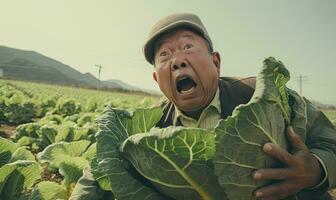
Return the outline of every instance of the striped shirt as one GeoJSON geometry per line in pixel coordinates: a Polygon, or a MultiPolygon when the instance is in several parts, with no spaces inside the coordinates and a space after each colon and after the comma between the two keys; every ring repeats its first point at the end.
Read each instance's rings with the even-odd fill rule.
{"type": "Polygon", "coordinates": [[[189,127],[200,128],[211,130],[213,130],[216,126],[221,118],[220,116],[221,110],[221,108],[219,96],[219,89],[217,89],[215,96],[208,106],[203,110],[198,120],[196,120],[192,118],[187,116],[180,110],[175,106],[176,112],[174,120],[176,123],[177,119],[179,119],[183,126],[189,127]]]}

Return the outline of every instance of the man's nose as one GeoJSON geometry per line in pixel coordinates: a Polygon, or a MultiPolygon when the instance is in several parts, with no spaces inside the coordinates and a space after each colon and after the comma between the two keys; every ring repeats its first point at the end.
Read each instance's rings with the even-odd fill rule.
{"type": "Polygon", "coordinates": [[[178,57],[175,57],[172,62],[171,64],[172,70],[176,70],[181,68],[185,68],[187,66],[187,62],[183,59],[178,57]]]}

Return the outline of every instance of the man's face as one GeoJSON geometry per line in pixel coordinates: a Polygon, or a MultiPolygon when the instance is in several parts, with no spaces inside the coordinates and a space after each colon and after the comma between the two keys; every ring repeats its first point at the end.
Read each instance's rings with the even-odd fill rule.
{"type": "Polygon", "coordinates": [[[220,74],[220,57],[218,53],[210,53],[206,42],[200,35],[188,30],[178,30],[162,36],[157,42],[154,57],[155,71],[152,76],[158,84],[161,90],[169,100],[173,102],[177,107],[183,111],[188,112],[197,111],[207,106],[213,98],[216,92],[218,85],[218,81],[220,74]]]}

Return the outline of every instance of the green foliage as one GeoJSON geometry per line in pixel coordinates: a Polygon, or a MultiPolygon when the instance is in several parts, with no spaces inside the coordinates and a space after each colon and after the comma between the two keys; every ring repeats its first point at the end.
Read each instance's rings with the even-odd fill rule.
{"type": "Polygon", "coordinates": [[[96,112],[98,108],[98,104],[97,99],[91,98],[90,98],[88,102],[85,104],[84,109],[86,112],[96,112]]]}
{"type": "Polygon", "coordinates": [[[144,177],[152,182],[153,185],[165,194],[174,199],[184,199],[186,196],[191,199],[226,199],[225,194],[217,182],[217,178],[214,173],[214,168],[211,160],[215,154],[215,141],[213,132],[201,129],[180,127],[169,127],[164,129],[159,129],[153,128],[150,132],[136,134],[131,136],[122,144],[121,149],[122,155],[128,159],[140,173],[144,177]]]}
{"type": "Polygon", "coordinates": [[[106,191],[112,191],[111,183],[110,182],[108,176],[100,172],[103,170],[99,168],[98,162],[96,156],[94,156],[91,160],[90,164],[91,170],[91,172],[94,178],[98,183],[101,188],[106,191]]]}
{"type": "MultiPolygon", "coordinates": [[[[141,181],[145,179],[138,179],[130,173],[129,161],[120,155],[119,147],[129,136],[138,133],[146,132],[158,122],[162,114],[161,109],[141,109],[132,115],[126,111],[109,108],[107,107],[99,121],[99,131],[96,136],[97,142],[97,160],[99,173],[106,176],[109,180],[112,187],[112,191],[116,198],[121,200],[126,199],[161,199],[162,195],[152,188],[147,185],[146,182],[141,181]]],[[[95,173],[95,170],[91,172],[95,173]]]]}
{"type": "Polygon", "coordinates": [[[38,138],[38,135],[39,137],[38,131],[40,128],[41,127],[40,124],[36,123],[26,123],[28,124],[23,124],[18,126],[16,129],[15,141],[16,140],[17,140],[24,136],[26,136],[34,138],[38,138]]]}
{"type": "Polygon", "coordinates": [[[14,139],[21,146],[29,146],[34,152],[43,150],[45,147],[55,142],[55,138],[57,134],[57,126],[52,124],[46,124],[42,126],[40,124],[42,123],[27,123],[29,124],[24,124],[17,127],[17,130],[16,128],[17,133],[14,139]]]}
{"type": "Polygon", "coordinates": [[[94,113],[86,113],[82,115],[77,121],[77,125],[80,126],[84,126],[86,123],[91,122],[91,123],[95,122],[95,121],[98,117],[98,115],[94,113]]]}
{"type": "Polygon", "coordinates": [[[1,138],[0,136],[0,167],[2,166],[11,160],[13,154],[17,148],[17,144],[16,144],[13,142],[4,138],[1,138]]]}
{"type": "Polygon", "coordinates": [[[6,98],[1,96],[0,97],[0,122],[5,122],[6,120],[4,112],[6,108],[6,103],[5,105],[6,98]]]}
{"type": "Polygon", "coordinates": [[[64,200],[68,199],[68,195],[66,189],[61,185],[60,185],[57,183],[49,181],[44,181],[39,183],[38,183],[34,188],[31,195],[30,200],[64,200]]]}
{"type": "Polygon", "coordinates": [[[63,182],[67,189],[67,190],[71,190],[71,189],[82,175],[82,172],[85,167],[89,166],[89,162],[90,160],[96,152],[95,144],[90,146],[91,142],[86,140],[79,140],[81,141],[67,142],[61,142],[52,144],[45,148],[43,152],[39,153],[39,161],[42,163],[49,163],[49,171],[58,171],[64,178],[63,182]]]}
{"type": "Polygon", "coordinates": [[[292,125],[301,136],[305,139],[305,129],[297,129],[305,126],[306,119],[305,117],[305,107],[294,107],[297,105],[305,105],[302,98],[294,99],[296,94],[286,89],[285,85],[289,79],[289,74],[283,64],[271,58],[265,61],[260,73],[257,78],[257,82],[256,89],[252,98],[248,104],[238,106],[230,117],[221,121],[215,130],[217,135],[216,140],[216,155],[213,161],[215,165],[215,171],[221,185],[230,199],[253,199],[253,192],[259,187],[269,184],[269,182],[257,181],[253,180],[251,176],[252,172],[257,169],[266,168],[279,167],[279,163],[275,160],[265,154],[262,150],[263,143],[271,142],[287,150],[287,140],[285,134],[286,125],[292,125]],[[289,99],[292,98],[292,108],[301,115],[292,115],[289,99]],[[287,94],[295,95],[292,97],[287,94]],[[298,117],[304,116],[302,119],[298,117]]]}
{"type": "Polygon", "coordinates": [[[335,127],[336,127],[336,110],[325,110],[323,111],[326,116],[328,117],[335,127]]]}
{"type": "Polygon", "coordinates": [[[74,99],[62,98],[57,101],[56,110],[55,108],[54,113],[59,114],[63,116],[70,116],[79,113],[81,110],[80,103],[76,102],[74,99]]]}
{"type": "Polygon", "coordinates": [[[58,125],[62,123],[63,121],[63,120],[62,116],[55,114],[50,114],[52,115],[47,115],[40,119],[38,123],[42,125],[49,124],[56,124],[58,125]]]}
{"type": "MultiPolygon", "coordinates": [[[[137,95],[131,95],[124,93],[115,93],[56,86],[0,79],[0,124],[19,124],[12,139],[8,140],[0,138],[0,199],[58,199],[68,199],[78,179],[83,174],[82,170],[89,165],[89,162],[96,153],[95,137],[94,136],[98,128],[96,120],[109,100],[113,102],[118,101],[118,106],[125,108],[135,108],[143,98],[143,96],[137,95]],[[75,155],[67,151],[68,145],[58,146],[57,148],[52,144],[63,143],[70,143],[74,142],[89,144],[82,146],[80,145],[75,147],[76,150],[83,151],[82,154],[75,155]],[[35,154],[44,150],[50,153],[50,160],[39,160],[43,165],[43,173],[37,161],[35,163],[35,154]],[[35,182],[42,175],[41,183],[35,185],[33,191],[31,189],[32,185],[25,182],[35,182]],[[61,156],[54,156],[55,151],[60,152],[61,156]],[[27,170],[32,172],[28,176],[24,175],[27,170]],[[58,182],[46,182],[42,180],[50,180],[58,182]],[[60,162],[53,162],[58,159],[60,162]],[[30,123],[36,120],[38,122],[30,123]],[[26,180],[27,177],[32,179],[26,180]],[[62,147],[65,151],[61,151],[62,147]]],[[[148,97],[147,103],[153,98],[148,97]]]]}
{"type": "Polygon", "coordinates": [[[30,99],[21,92],[17,91],[6,96],[2,96],[0,99],[0,109],[1,107],[0,116],[0,120],[7,123],[14,124],[18,124],[28,122],[30,122],[35,113],[35,106],[33,102],[29,100],[30,99]]]}
{"type": "Polygon", "coordinates": [[[22,192],[26,189],[32,186],[36,180],[40,178],[41,168],[39,164],[35,162],[35,158],[33,154],[24,147],[18,147],[18,145],[10,141],[0,137],[0,199],[12,200],[20,198],[22,192]]]}
{"type": "Polygon", "coordinates": [[[0,168],[0,199],[15,200],[19,198],[21,192],[26,189],[32,186],[36,180],[40,178],[41,168],[38,163],[34,161],[24,160],[19,160],[14,162],[6,164],[0,168]]]}
{"type": "Polygon", "coordinates": [[[58,133],[55,139],[56,142],[64,141],[68,142],[73,141],[74,137],[74,132],[76,131],[74,131],[75,129],[71,123],[68,123],[63,125],[58,128],[58,133]]]}
{"type": "Polygon", "coordinates": [[[53,110],[55,107],[57,102],[57,98],[50,96],[44,96],[39,99],[37,103],[36,114],[39,117],[45,116],[47,113],[53,111],[53,110]]]}

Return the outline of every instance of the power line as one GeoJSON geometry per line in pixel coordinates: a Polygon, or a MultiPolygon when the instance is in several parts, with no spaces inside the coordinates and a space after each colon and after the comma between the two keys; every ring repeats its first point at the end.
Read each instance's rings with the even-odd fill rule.
{"type": "Polygon", "coordinates": [[[100,87],[100,81],[101,83],[100,79],[101,69],[104,68],[100,65],[95,65],[95,67],[99,68],[98,81],[98,90],[100,87]]]}
{"type": "Polygon", "coordinates": [[[307,81],[307,79],[308,81],[307,76],[302,76],[301,73],[297,78],[298,83],[299,81],[300,93],[301,97],[303,95],[303,91],[302,86],[303,81],[307,81]]]}

